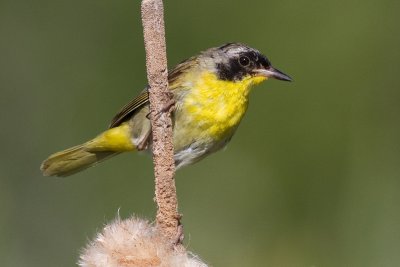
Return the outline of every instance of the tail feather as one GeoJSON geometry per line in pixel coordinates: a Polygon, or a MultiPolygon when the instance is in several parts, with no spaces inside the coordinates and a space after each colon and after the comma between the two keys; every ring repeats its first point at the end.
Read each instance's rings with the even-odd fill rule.
{"type": "Polygon", "coordinates": [[[41,166],[41,170],[44,176],[53,176],[66,177],[81,171],[85,169],[93,166],[98,163],[115,155],[119,154],[119,152],[111,151],[101,151],[93,152],[85,150],[85,143],[71,148],[54,154],[44,161],[41,166]]]}
{"type": "Polygon", "coordinates": [[[118,127],[112,128],[104,132],[95,138],[81,145],[76,146],[54,154],[52,155],[42,163],[41,168],[43,175],[48,176],[59,176],[63,177],[71,175],[77,172],[81,171],[122,152],[135,150],[135,146],[133,144],[130,137],[130,131],[128,123],[124,123],[118,127]]]}

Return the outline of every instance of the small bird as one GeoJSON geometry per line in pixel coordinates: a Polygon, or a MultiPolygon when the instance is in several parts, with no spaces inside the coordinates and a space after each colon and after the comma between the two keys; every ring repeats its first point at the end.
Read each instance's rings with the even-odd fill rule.
{"type": "MultiPolygon", "coordinates": [[[[270,61],[257,50],[240,43],[229,43],[219,47],[211,48],[178,64],[168,75],[169,89],[172,94],[174,103],[172,112],[173,128],[174,160],[177,169],[186,165],[192,164],[221,149],[230,141],[247,109],[249,100],[249,93],[252,86],[270,78],[286,81],[291,81],[290,77],[272,66],[270,61]]],[[[109,129],[87,142],[52,155],[42,163],[41,169],[44,176],[68,176],[85,169],[122,152],[133,151],[149,150],[152,144],[151,125],[149,118],[149,100],[148,91],[146,88],[142,93],[127,104],[121,110],[112,120],[109,129]]]]}

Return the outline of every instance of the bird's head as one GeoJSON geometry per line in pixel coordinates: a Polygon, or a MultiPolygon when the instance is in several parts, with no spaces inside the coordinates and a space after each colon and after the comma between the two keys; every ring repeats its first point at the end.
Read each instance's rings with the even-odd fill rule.
{"type": "Polygon", "coordinates": [[[244,79],[254,79],[257,83],[269,78],[272,78],[285,81],[291,81],[292,79],[287,75],[272,66],[267,57],[262,54],[257,50],[240,43],[229,43],[219,47],[206,50],[202,53],[202,57],[204,60],[204,64],[211,68],[213,68],[219,79],[227,81],[231,81],[238,82],[244,79]]]}

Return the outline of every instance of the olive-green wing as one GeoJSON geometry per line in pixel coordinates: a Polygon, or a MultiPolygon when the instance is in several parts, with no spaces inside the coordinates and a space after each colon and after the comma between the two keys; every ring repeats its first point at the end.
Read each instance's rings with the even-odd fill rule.
{"type": "Polygon", "coordinates": [[[192,57],[185,60],[180,63],[173,69],[168,73],[168,79],[169,85],[172,90],[177,87],[178,87],[180,82],[179,79],[180,77],[184,76],[185,73],[189,72],[192,67],[196,65],[196,58],[198,57],[192,57]]]}
{"type": "MultiPolygon", "coordinates": [[[[140,108],[148,103],[149,99],[148,92],[148,88],[139,95],[122,108],[120,112],[114,116],[110,124],[110,128],[116,127],[125,121],[131,118],[132,115],[140,108]]],[[[188,72],[193,65],[195,61],[195,56],[184,61],[179,64],[171,71],[170,71],[168,76],[169,88],[172,90],[178,87],[180,82],[179,79],[184,73],[188,72]]]]}
{"type": "Polygon", "coordinates": [[[136,110],[137,110],[148,103],[148,91],[147,89],[142,92],[142,93],[127,104],[115,115],[110,124],[109,128],[113,128],[118,126],[122,123],[130,118],[136,110]]]}

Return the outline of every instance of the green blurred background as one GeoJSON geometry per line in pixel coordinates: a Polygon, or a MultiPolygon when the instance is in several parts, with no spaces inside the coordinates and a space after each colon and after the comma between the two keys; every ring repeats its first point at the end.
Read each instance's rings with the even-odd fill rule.
{"type": "MultiPolygon", "coordinates": [[[[177,186],[188,248],[213,266],[269,266],[273,267],[330,266],[400,266],[400,145],[400,65],[399,2],[394,0],[306,1],[236,1],[187,1],[165,1],[168,56],[170,66],[206,48],[233,41],[244,42],[264,52],[277,67],[293,77],[294,83],[269,81],[253,89],[250,108],[236,135],[227,149],[177,173],[177,186]]],[[[2,0],[0,4],[0,116],[1,120],[0,189],[0,266],[74,266],[83,247],[105,223],[116,217],[118,208],[123,219],[133,214],[153,220],[154,216],[152,161],[147,155],[126,154],[67,179],[43,178],[39,170],[40,162],[51,153],[85,141],[105,129],[115,112],[146,85],[144,53],[139,1],[37,0],[2,0]]]]}

